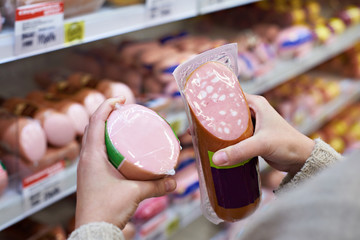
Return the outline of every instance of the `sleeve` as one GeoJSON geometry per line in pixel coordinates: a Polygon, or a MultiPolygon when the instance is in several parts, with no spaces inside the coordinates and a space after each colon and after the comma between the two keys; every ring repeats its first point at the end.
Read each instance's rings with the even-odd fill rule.
{"type": "Polygon", "coordinates": [[[112,224],[104,222],[93,222],[95,223],[90,223],[82,226],[72,232],[68,240],[125,240],[125,239],[122,232],[119,228],[112,224]]]}
{"type": "Polygon", "coordinates": [[[337,152],[329,145],[320,139],[320,138],[315,140],[315,145],[313,150],[310,156],[306,161],[304,165],[300,171],[296,175],[287,174],[281,183],[279,187],[275,192],[278,195],[289,190],[294,188],[305,180],[311,178],[322,170],[326,168],[336,162],[341,160],[342,156],[337,152]]]}

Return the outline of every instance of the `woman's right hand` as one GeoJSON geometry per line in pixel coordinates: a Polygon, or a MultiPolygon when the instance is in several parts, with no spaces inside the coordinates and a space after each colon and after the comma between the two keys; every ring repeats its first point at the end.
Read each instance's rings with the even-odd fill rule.
{"type": "Polygon", "coordinates": [[[261,156],[272,167],[278,170],[288,172],[295,175],[302,167],[314,148],[315,142],[311,139],[304,135],[294,128],[280,116],[264,97],[255,95],[245,94],[248,103],[256,122],[255,130],[253,136],[238,143],[218,151],[213,155],[213,162],[220,166],[234,165],[247,160],[256,156],[261,156]]]}

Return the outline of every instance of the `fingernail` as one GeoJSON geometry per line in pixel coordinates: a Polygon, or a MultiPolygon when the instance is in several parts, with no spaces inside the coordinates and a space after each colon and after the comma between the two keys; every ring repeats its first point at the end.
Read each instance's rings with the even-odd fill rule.
{"type": "Polygon", "coordinates": [[[222,151],[220,152],[215,153],[212,160],[213,160],[214,164],[218,165],[219,166],[226,165],[228,162],[228,158],[226,153],[222,151]]]}
{"type": "Polygon", "coordinates": [[[166,192],[171,192],[175,189],[176,185],[176,183],[174,179],[170,178],[167,178],[169,179],[166,179],[165,184],[165,188],[166,192]]]}

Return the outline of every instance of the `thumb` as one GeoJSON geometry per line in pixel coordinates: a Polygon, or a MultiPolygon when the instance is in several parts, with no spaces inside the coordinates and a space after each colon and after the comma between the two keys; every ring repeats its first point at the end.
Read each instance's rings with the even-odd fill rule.
{"type": "Polygon", "coordinates": [[[252,158],[256,156],[260,156],[262,155],[263,147],[258,141],[256,136],[253,136],[240,142],[236,144],[220,150],[215,153],[212,160],[217,166],[229,166],[238,164],[252,158]]]}
{"type": "Polygon", "coordinates": [[[167,193],[174,191],[176,187],[176,181],[171,177],[166,177],[166,178],[154,181],[144,181],[138,182],[138,185],[140,189],[140,198],[143,200],[147,198],[155,197],[159,197],[164,195],[167,193]]]}

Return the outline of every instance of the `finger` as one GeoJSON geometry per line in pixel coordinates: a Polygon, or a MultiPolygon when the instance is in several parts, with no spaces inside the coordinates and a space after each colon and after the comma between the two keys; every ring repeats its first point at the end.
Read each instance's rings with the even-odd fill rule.
{"type": "Polygon", "coordinates": [[[139,189],[140,199],[143,200],[147,198],[155,197],[159,197],[164,195],[167,193],[174,191],[176,187],[176,182],[172,177],[168,177],[166,178],[154,181],[141,181],[137,182],[139,189]]]}
{"type": "Polygon", "coordinates": [[[134,239],[136,232],[136,230],[134,224],[133,224],[129,222],[125,225],[125,226],[123,230],[122,231],[126,240],[130,240],[134,239]]]}
{"type": "Polygon", "coordinates": [[[103,102],[94,113],[91,117],[90,120],[87,134],[86,143],[86,147],[94,147],[103,146],[104,144],[104,140],[105,122],[117,103],[121,104],[125,103],[125,99],[124,97],[120,97],[118,98],[110,98],[103,102]]]}
{"type": "Polygon", "coordinates": [[[238,164],[248,160],[256,156],[261,156],[264,150],[264,145],[259,143],[259,139],[256,135],[240,142],[236,144],[223,149],[215,153],[212,160],[216,166],[229,166],[238,164]]]}

